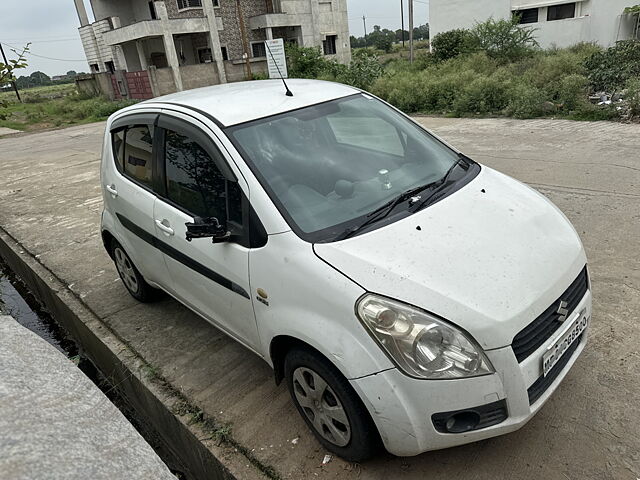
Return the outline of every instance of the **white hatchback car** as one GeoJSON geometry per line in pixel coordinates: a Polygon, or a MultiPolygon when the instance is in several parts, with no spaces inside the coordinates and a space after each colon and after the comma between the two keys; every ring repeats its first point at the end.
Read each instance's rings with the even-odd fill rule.
{"type": "Polygon", "coordinates": [[[276,381],[285,380],[298,411],[325,448],[353,462],[372,456],[381,442],[391,454],[405,456],[471,442],[514,431],[524,425],[550,397],[583,349],[592,310],[585,251],[573,226],[552,203],[532,189],[465,156],[386,103],[369,94],[344,85],[306,80],[289,80],[293,96],[286,96],[281,81],[245,82],[188,91],[150,100],[116,112],[107,122],[100,174],[105,195],[101,235],[127,289],[137,300],[149,301],[162,289],[264,359],[274,368],[276,381]]]}

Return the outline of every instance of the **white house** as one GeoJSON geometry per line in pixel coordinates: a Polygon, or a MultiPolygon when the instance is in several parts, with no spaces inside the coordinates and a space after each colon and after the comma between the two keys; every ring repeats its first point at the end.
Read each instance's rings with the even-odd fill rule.
{"type": "Polygon", "coordinates": [[[475,23],[484,21],[491,17],[507,19],[516,14],[520,14],[521,22],[536,29],[537,40],[543,48],[554,46],[565,47],[581,42],[596,42],[603,46],[613,45],[616,41],[638,37],[638,17],[624,14],[624,9],[635,4],[640,0],[580,0],[568,3],[563,0],[430,0],[430,28],[432,38],[439,33],[458,28],[471,28],[475,23]]]}

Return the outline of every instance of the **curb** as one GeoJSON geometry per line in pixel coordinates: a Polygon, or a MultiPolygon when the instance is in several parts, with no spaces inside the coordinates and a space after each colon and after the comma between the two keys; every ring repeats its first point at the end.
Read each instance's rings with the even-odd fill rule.
{"type": "Polygon", "coordinates": [[[154,374],[153,370],[130,345],[123,341],[105,324],[66,286],[4,229],[0,226],[0,255],[9,266],[57,321],[79,345],[82,351],[127,401],[140,419],[155,430],[170,451],[180,459],[189,479],[244,480],[279,478],[272,468],[263,466],[255,459],[243,452],[243,448],[231,439],[217,437],[212,428],[213,421],[197,418],[198,409],[190,405],[187,399],[174,389],[163,379],[154,374]]]}

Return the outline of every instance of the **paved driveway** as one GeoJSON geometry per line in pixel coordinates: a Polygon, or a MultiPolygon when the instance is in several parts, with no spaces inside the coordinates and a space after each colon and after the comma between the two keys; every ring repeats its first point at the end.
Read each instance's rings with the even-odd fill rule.
{"type": "Polygon", "coordinates": [[[352,478],[357,470],[360,479],[493,478],[590,479],[632,479],[640,478],[640,354],[640,126],[547,120],[525,121],[422,118],[421,122],[475,159],[530,184],[552,199],[574,223],[588,250],[594,293],[594,317],[587,349],[554,396],[528,425],[514,434],[466,446],[404,459],[385,456],[357,467],[336,459],[321,469],[320,464],[324,454],[294,410],[284,386],[275,387],[266,364],[170,299],[153,306],[136,304],[128,297],[99,242],[100,197],[98,160],[103,124],[0,139],[0,226],[67,284],[96,314],[167,379],[211,416],[233,425],[233,437],[286,478],[352,478]],[[301,437],[295,446],[290,440],[301,437]]]}

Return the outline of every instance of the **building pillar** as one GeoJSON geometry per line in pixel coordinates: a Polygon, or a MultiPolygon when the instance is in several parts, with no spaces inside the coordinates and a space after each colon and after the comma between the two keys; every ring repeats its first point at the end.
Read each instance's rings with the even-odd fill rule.
{"type": "Polygon", "coordinates": [[[273,34],[272,27],[267,27],[266,30],[266,39],[269,40],[273,40],[273,34]]]}
{"type": "Polygon", "coordinates": [[[81,27],[82,26],[84,26],[89,25],[89,21],[87,13],[84,2],[83,0],[74,0],[76,9],[79,19],[81,27]]]}
{"type": "Polygon", "coordinates": [[[175,85],[177,91],[182,91],[183,87],[179,63],[172,32],[171,33],[170,25],[165,3],[161,1],[156,1],[155,4],[157,16],[158,16],[162,23],[163,37],[163,42],[169,67],[171,68],[175,85]]]}
{"type": "Polygon", "coordinates": [[[218,29],[218,23],[215,14],[215,9],[212,0],[203,0],[203,6],[209,29],[209,43],[211,50],[212,56],[216,64],[218,72],[219,82],[222,84],[227,83],[226,72],[223,59],[218,29]]]}
{"type": "Polygon", "coordinates": [[[137,40],[136,42],[136,46],[138,54],[141,67],[141,70],[147,70],[148,68],[148,64],[144,48],[144,46],[141,40],[137,40]]]}

